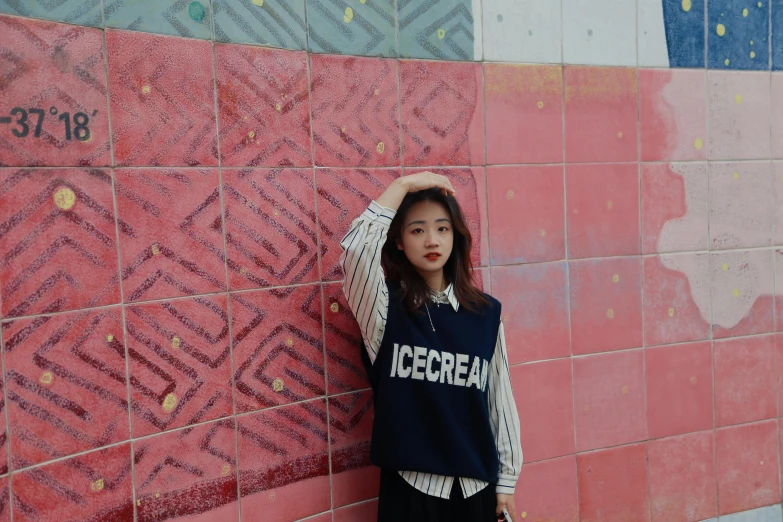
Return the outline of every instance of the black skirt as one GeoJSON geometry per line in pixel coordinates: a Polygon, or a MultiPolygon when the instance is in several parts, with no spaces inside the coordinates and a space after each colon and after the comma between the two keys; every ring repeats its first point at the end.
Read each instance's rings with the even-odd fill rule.
{"type": "Polygon", "coordinates": [[[378,509],[378,522],[497,522],[496,509],[496,495],[494,486],[490,485],[483,490],[466,499],[463,496],[459,480],[455,479],[449,499],[443,499],[420,492],[409,484],[395,471],[382,470],[381,475],[378,509]]]}

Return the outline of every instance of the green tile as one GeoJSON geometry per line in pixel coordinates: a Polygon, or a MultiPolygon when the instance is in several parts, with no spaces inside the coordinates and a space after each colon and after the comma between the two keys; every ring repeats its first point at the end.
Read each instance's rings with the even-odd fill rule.
{"type": "Polygon", "coordinates": [[[396,35],[395,4],[394,0],[307,0],[308,39],[310,51],[325,53],[391,57],[397,56],[396,35]]]}
{"type": "Polygon", "coordinates": [[[204,39],[212,39],[210,4],[209,0],[105,0],[104,14],[106,27],[204,39]]]}
{"type": "Polygon", "coordinates": [[[215,41],[264,45],[282,48],[302,50],[306,50],[305,9],[304,0],[213,0],[215,41]]]}

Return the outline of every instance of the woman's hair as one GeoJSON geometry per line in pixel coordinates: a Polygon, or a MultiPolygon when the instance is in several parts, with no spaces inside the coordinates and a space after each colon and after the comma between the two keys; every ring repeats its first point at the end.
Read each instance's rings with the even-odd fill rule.
{"type": "Polygon", "coordinates": [[[401,242],[406,215],[413,205],[425,201],[435,202],[446,208],[452,222],[453,238],[452,252],[443,268],[445,280],[453,285],[456,297],[461,306],[472,312],[479,312],[481,308],[489,304],[489,299],[474,285],[471,257],[472,236],[465,222],[457,201],[451,196],[445,196],[437,187],[406,194],[391,223],[386,240],[382,250],[382,264],[388,282],[400,288],[405,308],[410,311],[416,311],[433,291],[408,259],[403,251],[397,248],[396,240],[401,242]]]}

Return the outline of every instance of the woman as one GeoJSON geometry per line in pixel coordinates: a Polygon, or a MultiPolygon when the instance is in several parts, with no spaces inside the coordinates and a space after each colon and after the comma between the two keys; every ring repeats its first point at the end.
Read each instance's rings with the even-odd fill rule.
{"type": "Polygon", "coordinates": [[[343,291],[360,326],[364,345],[362,354],[374,392],[375,412],[371,450],[372,463],[381,468],[378,522],[485,522],[503,520],[504,507],[516,522],[513,493],[522,463],[518,418],[512,394],[499,302],[476,288],[472,282],[471,237],[454,196],[455,191],[448,178],[427,171],[396,179],[354,222],[342,242],[343,291]]]}

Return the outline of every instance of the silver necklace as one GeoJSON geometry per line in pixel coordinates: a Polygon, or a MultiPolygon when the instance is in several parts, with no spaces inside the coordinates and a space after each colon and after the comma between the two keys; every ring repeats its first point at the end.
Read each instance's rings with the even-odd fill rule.
{"type": "Polygon", "coordinates": [[[431,317],[426,301],[425,302],[425,308],[427,312],[432,329],[433,333],[434,332],[436,331],[433,323],[431,317]]]}

